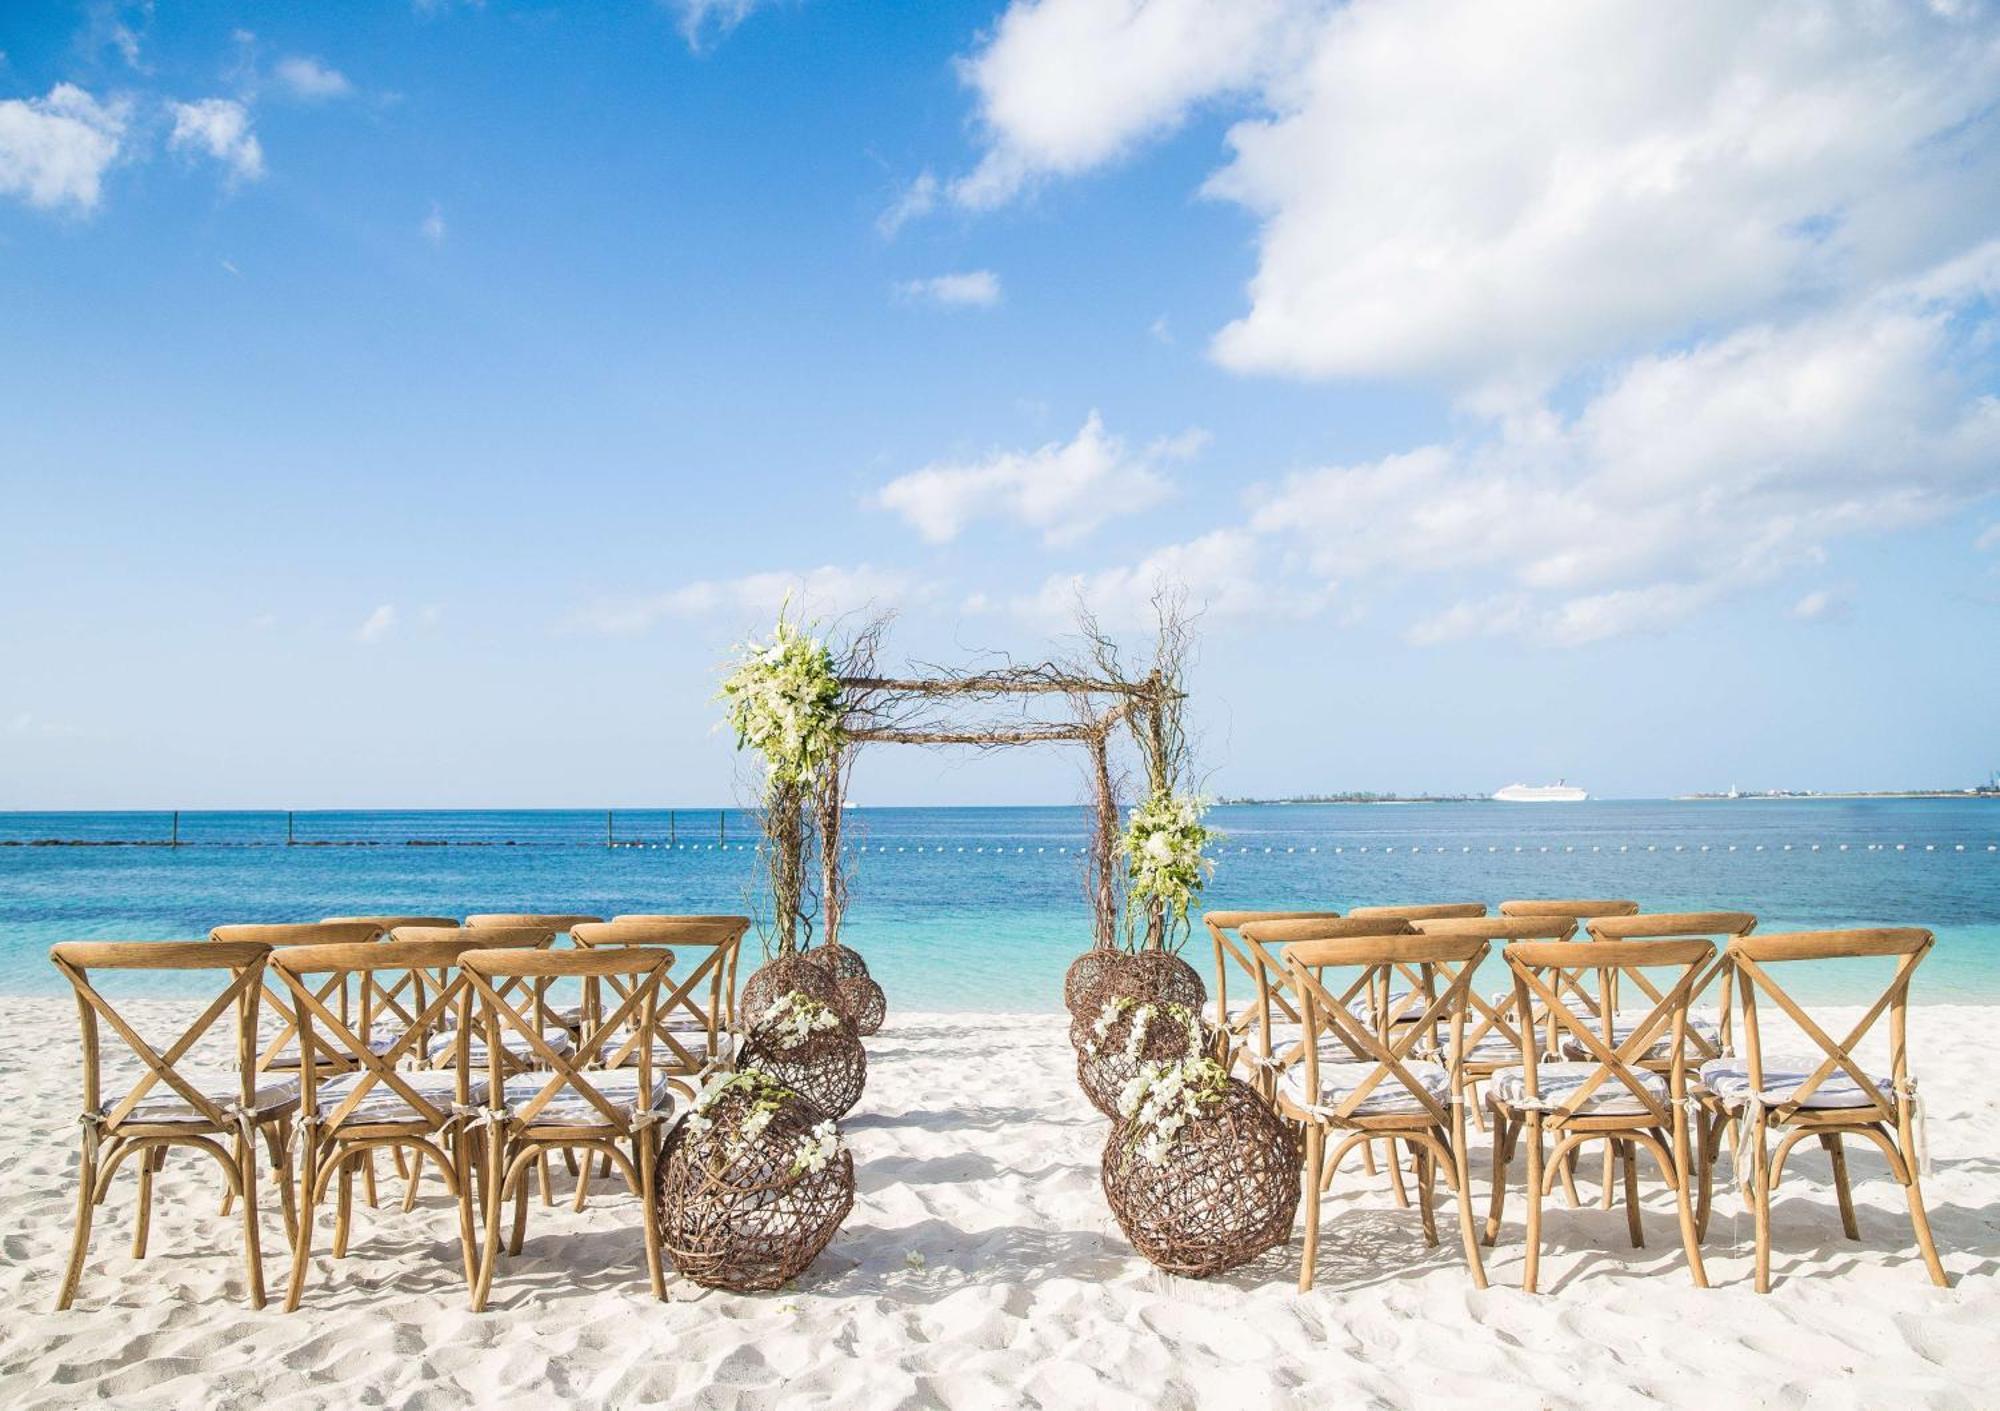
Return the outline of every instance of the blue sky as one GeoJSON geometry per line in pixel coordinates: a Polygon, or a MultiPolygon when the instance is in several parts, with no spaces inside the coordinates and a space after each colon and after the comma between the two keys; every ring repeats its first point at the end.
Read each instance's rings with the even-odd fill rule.
{"type": "MultiPolygon", "coordinates": [[[[1212,788],[1232,794],[1347,788],[1472,791],[1563,776],[1614,796],[1709,787],[1963,785],[2000,766],[2000,421],[1993,293],[2000,288],[2000,23],[1988,6],[1326,4],[1323,0],[1062,0],[912,5],[803,0],[521,6],[9,6],[0,41],[0,807],[705,804],[730,796],[736,761],[713,728],[715,664],[793,586],[813,611],[894,605],[900,655],[1043,651],[1076,591],[1132,631],[1154,581],[1181,581],[1207,608],[1195,688],[1212,788]]],[[[864,802],[1040,802],[1076,794],[1070,759],[967,760],[901,752],[862,762],[864,802]]]]}

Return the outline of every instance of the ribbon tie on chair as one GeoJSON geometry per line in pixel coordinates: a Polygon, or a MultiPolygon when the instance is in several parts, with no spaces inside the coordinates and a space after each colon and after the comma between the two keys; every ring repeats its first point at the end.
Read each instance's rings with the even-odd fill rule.
{"type": "Polygon", "coordinates": [[[1897,1085],[1897,1095],[1909,1104],[1911,1128],[1912,1155],[1920,1177],[1928,1178],[1932,1172],[1928,1142],[1925,1108],[1918,1094],[1917,1078],[1907,1077],[1897,1085]]]}

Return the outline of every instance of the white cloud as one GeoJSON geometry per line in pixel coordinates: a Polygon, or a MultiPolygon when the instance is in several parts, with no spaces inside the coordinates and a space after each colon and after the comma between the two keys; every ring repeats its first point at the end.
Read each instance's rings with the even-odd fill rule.
{"type": "Polygon", "coordinates": [[[434,247],[441,247],[447,238],[448,228],[439,204],[433,201],[427,214],[418,227],[420,236],[434,247]]]}
{"type": "Polygon", "coordinates": [[[1995,522],[1984,530],[1975,541],[1975,550],[1982,552],[2000,548],[2000,522],[1995,522]]]}
{"type": "Polygon", "coordinates": [[[1961,263],[1955,291],[1928,277],[1841,310],[1782,325],[1756,324],[1687,350],[1635,359],[1570,417],[1544,410],[1522,411],[1466,443],[1428,446],[1370,463],[1305,471],[1259,493],[1251,524],[1261,533],[1292,538],[1322,576],[1338,579],[1425,574],[1505,580],[1506,592],[1478,594],[1415,625],[1411,639],[1432,642],[1503,631],[1565,645],[1670,625],[1735,591],[1820,560],[1833,539],[1929,522],[2000,490],[2000,401],[1963,381],[1968,333],[1956,322],[1991,294],[1991,262],[1961,263]]]}
{"type": "Polygon", "coordinates": [[[103,104],[75,85],[57,84],[42,98],[0,100],[0,194],[19,197],[35,208],[50,209],[66,205],[88,212],[99,203],[103,175],[119,155],[129,116],[129,106],[119,100],[103,104]]]}
{"type": "Polygon", "coordinates": [[[1163,314],[1155,318],[1148,328],[1148,333],[1155,341],[1167,346],[1172,346],[1175,341],[1167,316],[1163,314]]]}
{"type": "Polygon", "coordinates": [[[1178,123],[1196,103],[1230,93],[1256,113],[1230,130],[1231,156],[1206,191],[1246,207],[1261,224],[1249,310],[1216,337],[1212,353],[1231,369],[1308,377],[1442,375],[1468,387],[1506,381],[1535,387],[1586,361],[1773,311],[1802,296],[1852,297],[1887,277],[1934,262],[1994,227],[1991,194],[2000,175],[2000,17],[1991,7],[1782,1],[1748,11],[1734,0],[1605,0],[1580,6],[1565,0],[1153,0],[1015,0],[963,71],[975,93],[986,153],[953,191],[967,205],[994,205],[1037,176],[1073,175],[1113,160],[1178,123]]]}
{"type": "Polygon", "coordinates": [[[788,599],[795,612],[814,617],[830,617],[866,608],[888,608],[920,602],[930,597],[935,589],[901,572],[877,569],[865,564],[851,568],[827,565],[806,571],[769,571],[723,580],[699,580],[662,594],[600,598],[576,614],[572,623],[582,631],[605,635],[634,635],[647,631],[662,620],[725,616],[761,622],[772,617],[788,599]]]}
{"type": "Polygon", "coordinates": [[[999,276],[988,270],[975,270],[901,282],[895,287],[898,297],[909,302],[922,302],[948,308],[988,308],[997,305],[1002,297],[999,276]]]}
{"type": "Polygon", "coordinates": [[[935,207],[939,197],[939,183],[932,171],[924,170],[899,193],[895,201],[878,216],[876,223],[878,232],[886,239],[893,238],[906,223],[929,214],[935,207]]]}
{"type": "Polygon", "coordinates": [[[1172,492],[1162,467],[1195,455],[1207,439],[1204,432],[1192,431],[1133,450],[1121,438],[1105,432],[1100,415],[1093,410],[1073,440],[1049,443],[1030,451],[997,451],[971,462],[937,462],[888,482],[870,498],[870,503],[897,513],[929,543],[950,543],[972,523],[987,518],[1010,520],[1041,531],[1048,544],[1077,542],[1107,520],[1153,507],[1172,492]]]}
{"type": "Polygon", "coordinates": [[[1149,626],[1154,621],[1153,600],[1163,591],[1185,591],[1189,605],[1210,620],[1251,615],[1304,617],[1320,609],[1331,595],[1326,588],[1282,584],[1266,575],[1272,559],[1266,546],[1253,534],[1241,528],[1218,529],[1187,543],[1162,547],[1135,564],[1085,573],[1051,575],[1034,594],[1013,599],[1009,605],[1017,614],[1042,623],[1071,621],[1075,604],[1081,599],[1109,629],[1149,626]]]}
{"type": "Polygon", "coordinates": [[[960,62],[961,79],[974,90],[987,151],[975,170],[952,185],[954,199],[974,209],[1002,204],[1039,176],[1073,175],[1123,156],[1146,139],[1172,130],[1201,101],[1252,84],[1276,71],[1298,19],[1316,7],[1288,0],[1013,0],[977,53],[960,62]]]}
{"type": "Polygon", "coordinates": [[[227,167],[232,181],[251,181],[262,177],[264,170],[262,147],[253,130],[248,108],[242,103],[231,99],[211,98],[189,103],[172,102],[168,105],[174,121],[168,144],[175,150],[198,152],[216,159],[227,167]]]}
{"type": "Polygon", "coordinates": [[[320,101],[347,96],[353,92],[353,86],[344,74],[309,56],[290,56],[278,62],[274,71],[277,78],[294,96],[306,101],[320,101]]]}
{"type": "Polygon", "coordinates": [[[679,13],[681,32],[691,50],[699,51],[708,37],[718,40],[743,23],[765,0],[662,0],[669,7],[679,13]]]}
{"type": "Polygon", "coordinates": [[[374,609],[356,630],[355,639],[362,644],[370,645],[380,642],[392,632],[398,622],[398,613],[394,604],[383,604],[374,609]]]}
{"type": "Polygon", "coordinates": [[[1801,621],[1816,621],[1833,619],[1846,615],[1850,605],[1847,597],[1843,592],[1833,589],[1818,589],[1807,592],[1790,608],[1790,616],[1801,621]]]}

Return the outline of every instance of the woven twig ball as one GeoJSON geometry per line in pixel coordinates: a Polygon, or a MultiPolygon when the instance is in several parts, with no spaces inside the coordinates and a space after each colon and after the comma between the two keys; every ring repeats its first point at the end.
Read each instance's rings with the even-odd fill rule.
{"type": "Polygon", "coordinates": [[[886,996],[880,985],[867,974],[840,978],[836,983],[840,1005],[854,1023],[857,1033],[865,1037],[880,1032],[886,1018],[886,996]]]}
{"type": "Polygon", "coordinates": [[[1118,960],[1126,958],[1124,952],[1106,948],[1096,948],[1080,954],[1067,969],[1064,984],[1064,1004],[1074,1015],[1086,1001],[1091,991],[1107,970],[1113,967],[1118,960]]]}
{"type": "Polygon", "coordinates": [[[864,958],[853,948],[843,945],[823,945],[802,952],[803,958],[828,970],[837,979],[864,978],[870,974],[864,958]]]}
{"type": "Polygon", "coordinates": [[[1289,1239],[1301,1197],[1301,1150],[1297,1132],[1246,1084],[1231,1078],[1221,1098],[1175,1133],[1156,1166],[1146,1153],[1138,1125],[1125,1119],[1114,1123],[1103,1150],[1103,1188],[1115,1219],[1136,1250],[1156,1266],[1172,1273],[1202,1278],[1238,1266],[1289,1239]]]}
{"type": "Polygon", "coordinates": [[[825,1153],[829,1135],[838,1138],[830,1118],[778,1083],[740,1074],[709,1106],[679,1123],[666,1140],[659,1169],[657,1199],[664,1247],[678,1272],[705,1286],[741,1292],[775,1289],[804,1271],[832,1239],[852,1207],[855,1189],[853,1158],[847,1150],[825,1153]]]}
{"type": "MultiPolygon", "coordinates": [[[[1077,1077],[1087,1099],[1104,1116],[1117,1118],[1120,1096],[1143,1062],[1166,1063],[1216,1052],[1216,1036],[1196,1010],[1181,1004],[1114,998],[1086,1026],[1077,1050],[1077,1077]],[[1133,1032],[1143,1024],[1143,1032],[1135,1046],[1133,1032]]],[[[1084,1015],[1075,1022],[1083,1025],[1084,1015]]]]}
{"type": "Polygon", "coordinates": [[[809,960],[801,953],[770,960],[745,981],[739,999],[739,1010],[746,1026],[754,1027],[773,1003],[794,990],[826,1004],[841,1005],[836,979],[822,966],[809,960]]]}
{"type": "Polygon", "coordinates": [[[1103,952],[1112,958],[1099,966],[1095,981],[1071,1007],[1070,1038],[1073,1046],[1081,1051],[1106,1002],[1116,999],[1176,1003],[1199,1010],[1206,1000],[1205,986],[1191,966],[1177,956],[1158,951],[1137,953],[1103,952]]]}
{"type": "Polygon", "coordinates": [[[843,1117],[860,1098],[866,1083],[867,1056],[853,1025],[842,1010],[793,991],[768,1006],[764,1018],[752,1027],[739,1057],[739,1068],[760,1070],[792,1090],[828,1117],[843,1117]],[[810,1009],[835,1021],[821,1028],[815,1019],[794,1023],[797,1015],[810,1009]]]}

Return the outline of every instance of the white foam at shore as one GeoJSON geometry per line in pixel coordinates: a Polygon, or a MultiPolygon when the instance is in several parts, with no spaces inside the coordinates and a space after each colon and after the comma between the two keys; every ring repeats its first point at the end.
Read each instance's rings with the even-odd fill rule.
{"type": "MultiPolygon", "coordinates": [[[[296,1315],[245,1307],[235,1223],[216,1214],[214,1169],[203,1157],[175,1156],[161,1179],[148,1260],[129,1259],[133,1177],[126,1171],[106,1204],[75,1312],[49,1313],[72,1221],[76,1137],[75,1016],[64,1000],[0,998],[0,1184],[7,1217],[0,1232],[0,1404],[65,1407],[98,1396],[129,1405],[221,1407],[690,1404],[894,1406],[1424,1406],[1462,1398],[1491,1407],[1615,1407],[1652,1397],[1669,1405],[1958,1406],[1989,1403],[2000,1359],[2000,1111],[1986,1054],[1964,1040],[2000,1030],[2000,1008],[1928,1006],[1913,1012],[1913,1042],[1936,1165],[1926,1196],[1954,1289],[1931,1288],[1911,1245],[1901,1195],[1875,1156],[1853,1150],[1863,1241],[1842,1240],[1823,1159],[1801,1151],[1777,1204],[1777,1292],[1761,1298],[1748,1286],[1750,1226],[1726,1191],[1705,1253],[1715,1290],[1694,1291],[1683,1268],[1670,1205],[1647,1183],[1647,1250],[1628,1248],[1622,1211],[1551,1209],[1542,1296],[1520,1294],[1522,1201],[1515,1194],[1486,1294],[1472,1291],[1453,1241],[1427,1252],[1414,1213],[1396,1210],[1382,1183],[1346,1176],[1329,1203],[1318,1289],[1294,1292],[1299,1242],[1236,1274],[1203,1283],[1161,1276],[1125,1246],[1097,1187],[1104,1125],[1077,1094],[1060,1016],[897,1015],[870,1045],[870,1089],[847,1125],[862,1188],[848,1225],[812,1272],[781,1293],[740,1298],[677,1284],[667,1306],[650,1302],[629,1197],[601,1192],[582,1216],[532,1206],[525,1254],[502,1264],[488,1314],[466,1312],[451,1211],[435,1182],[417,1213],[359,1211],[351,1257],[333,1262],[323,1222],[305,1305],[296,1315]]],[[[283,1289],[283,1236],[273,1209],[265,1231],[270,1287],[283,1289]]],[[[1486,1144],[1475,1144],[1475,1182],[1483,1201],[1486,1144]]]]}

